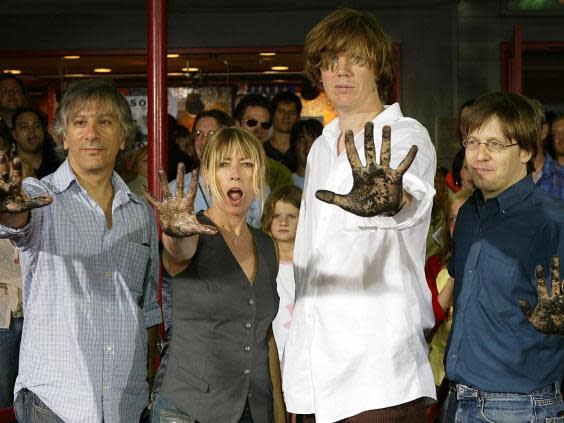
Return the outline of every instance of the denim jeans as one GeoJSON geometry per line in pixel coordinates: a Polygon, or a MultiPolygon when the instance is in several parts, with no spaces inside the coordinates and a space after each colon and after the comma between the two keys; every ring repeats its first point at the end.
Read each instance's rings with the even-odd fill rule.
{"type": "MultiPolygon", "coordinates": [[[[150,408],[150,423],[199,423],[195,419],[187,415],[178,409],[164,397],[154,392],[153,395],[153,399],[150,408]]],[[[239,422],[240,423],[253,423],[250,413],[248,401],[239,422]]]]}
{"type": "Polygon", "coordinates": [[[59,417],[40,400],[38,396],[31,391],[24,389],[18,395],[16,406],[15,406],[18,422],[23,423],[65,423],[59,417]]]}
{"type": "Polygon", "coordinates": [[[560,381],[528,394],[494,393],[480,391],[461,384],[451,386],[446,402],[442,422],[449,423],[475,423],[479,422],[512,423],[522,422],[533,423],[559,423],[564,422],[564,404],[560,390],[560,381]]]}
{"type": "Polygon", "coordinates": [[[23,322],[23,317],[12,317],[9,329],[0,329],[0,409],[4,408],[11,407],[13,403],[13,394],[14,386],[18,370],[19,352],[23,322]]]}

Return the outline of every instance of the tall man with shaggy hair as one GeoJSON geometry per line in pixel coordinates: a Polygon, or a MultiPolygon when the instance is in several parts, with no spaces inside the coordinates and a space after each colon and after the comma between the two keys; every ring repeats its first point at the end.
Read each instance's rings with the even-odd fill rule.
{"type": "Polygon", "coordinates": [[[564,373],[564,293],[559,272],[559,260],[564,257],[564,205],[535,185],[531,174],[541,129],[539,117],[526,98],[512,93],[491,93],[478,98],[462,116],[460,125],[468,167],[477,188],[458,213],[453,239],[454,247],[448,266],[449,273],[455,278],[454,309],[453,322],[445,355],[446,375],[450,382],[447,422],[494,422],[498,423],[559,421],[564,411],[560,387],[564,373]]]}
{"type": "Polygon", "coordinates": [[[158,272],[157,239],[154,217],[146,202],[131,192],[113,169],[118,154],[134,134],[135,128],[127,101],[111,83],[103,80],[84,80],[69,86],[57,109],[51,132],[64,149],[68,157],[57,170],[40,181],[31,178],[21,182],[21,162],[17,158],[10,164],[0,152],[0,237],[11,239],[19,249],[23,278],[23,310],[25,318],[20,353],[20,367],[15,389],[16,412],[20,422],[137,422],[147,402],[147,328],[155,329],[161,318],[156,296],[156,279],[158,272]]]}
{"type": "Polygon", "coordinates": [[[344,8],[332,13],[315,26],[305,39],[306,71],[312,81],[322,85],[339,117],[329,124],[311,148],[307,161],[306,175],[294,255],[296,286],[296,301],[283,361],[283,385],[288,411],[301,414],[314,414],[317,423],[352,422],[425,421],[425,397],[435,397],[435,389],[423,330],[434,325],[431,297],[424,276],[425,241],[430,221],[436,160],[435,151],[426,129],[415,120],[403,116],[398,103],[384,107],[383,98],[393,78],[393,46],[372,15],[344,8]]]}

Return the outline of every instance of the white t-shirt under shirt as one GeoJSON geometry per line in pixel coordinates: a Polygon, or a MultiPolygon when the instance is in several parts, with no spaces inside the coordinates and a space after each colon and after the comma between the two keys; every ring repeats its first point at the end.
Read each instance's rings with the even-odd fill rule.
{"type": "Polygon", "coordinates": [[[294,305],[295,287],[293,265],[292,261],[280,261],[277,279],[277,290],[280,298],[278,314],[272,323],[273,332],[278,350],[280,361],[282,361],[284,349],[288,332],[290,327],[294,305]]]}
{"type": "MultiPolygon", "coordinates": [[[[349,193],[353,182],[351,168],[344,150],[337,156],[337,141],[341,130],[338,118],[328,125],[309,153],[294,254],[296,298],[292,322],[284,350],[283,387],[287,408],[291,412],[303,414],[315,413],[317,423],[334,422],[366,411],[402,404],[421,397],[435,397],[435,388],[423,330],[434,326],[431,296],[424,275],[425,245],[434,193],[433,183],[436,166],[436,154],[426,129],[415,120],[404,117],[397,103],[388,107],[373,120],[376,154],[379,161],[382,126],[391,125],[391,167],[396,168],[414,143],[419,149],[417,157],[403,178],[403,187],[412,197],[411,203],[393,217],[363,218],[316,199],[315,192],[321,188],[341,193],[349,193]]],[[[355,145],[364,164],[364,136],[363,132],[355,135],[355,145]]]]}

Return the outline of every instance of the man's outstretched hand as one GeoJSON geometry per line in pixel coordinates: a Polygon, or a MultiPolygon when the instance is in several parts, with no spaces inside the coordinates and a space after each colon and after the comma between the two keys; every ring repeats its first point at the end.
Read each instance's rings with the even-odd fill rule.
{"type": "Polygon", "coordinates": [[[551,281],[552,283],[552,293],[549,293],[546,287],[543,268],[540,264],[536,268],[536,273],[538,300],[537,305],[533,310],[525,299],[519,299],[519,304],[523,313],[527,319],[535,329],[546,334],[556,334],[564,336],[564,280],[560,282],[559,256],[552,257],[551,281]]]}
{"type": "Polygon", "coordinates": [[[412,146],[404,159],[395,170],[390,168],[391,146],[391,129],[388,125],[383,127],[380,157],[380,164],[376,163],[373,129],[373,123],[369,122],[365,126],[364,137],[366,166],[362,166],[359,156],[354,144],[353,132],[349,130],[345,134],[345,146],[348,159],[352,169],[353,179],[353,186],[350,192],[344,195],[325,190],[316,191],[316,196],[319,200],[336,205],[356,215],[363,217],[372,217],[378,215],[393,216],[403,207],[403,191],[402,180],[403,176],[414,160],[418,149],[416,145],[412,146]]]}
{"type": "Polygon", "coordinates": [[[192,173],[192,178],[190,186],[186,196],[184,196],[184,180],[185,168],[184,163],[179,163],[177,171],[176,188],[176,195],[174,198],[169,191],[166,174],[163,170],[158,171],[163,198],[162,202],[158,200],[149,192],[145,192],[145,195],[150,204],[156,209],[163,232],[167,235],[174,238],[180,238],[198,234],[207,234],[212,235],[217,233],[218,229],[213,226],[205,225],[199,223],[194,213],[194,201],[198,185],[198,171],[195,169],[192,173]]]}
{"type": "Polygon", "coordinates": [[[52,198],[48,195],[31,198],[22,190],[22,165],[21,160],[17,157],[10,163],[5,152],[0,151],[0,214],[18,214],[28,212],[33,209],[45,206],[52,202],[52,198]]]}

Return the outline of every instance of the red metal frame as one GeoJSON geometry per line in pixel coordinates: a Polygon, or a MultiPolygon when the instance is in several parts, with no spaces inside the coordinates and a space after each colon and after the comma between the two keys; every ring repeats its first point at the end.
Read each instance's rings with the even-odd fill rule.
{"type": "Polygon", "coordinates": [[[159,199],[161,194],[157,171],[159,169],[166,169],[167,157],[167,6],[166,0],[148,0],[148,28],[147,71],[148,113],[147,120],[149,153],[148,158],[149,190],[159,199]]]}

